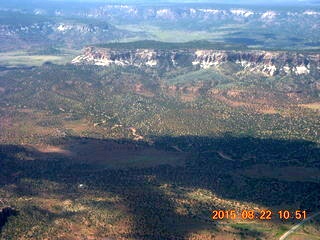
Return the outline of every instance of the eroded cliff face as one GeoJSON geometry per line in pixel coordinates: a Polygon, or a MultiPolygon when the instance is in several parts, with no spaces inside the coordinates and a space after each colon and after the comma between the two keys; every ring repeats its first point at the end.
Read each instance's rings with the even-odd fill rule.
{"type": "Polygon", "coordinates": [[[204,68],[208,68],[219,65],[223,63],[231,62],[241,66],[245,70],[252,72],[257,72],[265,74],[271,76],[278,74],[295,74],[293,75],[309,74],[311,70],[319,71],[320,61],[320,54],[310,54],[306,55],[297,53],[279,52],[253,51],[247,52],[226,51],[204,50],[199,50],[195,52],[196,57],[192,64],[197,64],[204,68]]]}
{"type": "Polygon", "coordinates": [[[150,67],[155,68],[160,67],[173,68],[189,66],[198,66],[205,69],[222,66],[227,63],[234,64],[239,67],[239,71],[246,71],[258,73],[269,76],[282,75],[306,75],[312,73],[318,73],[320,69],[320,53],[308,53],[304,54],[300,53],[275,51],[238,51],[216,50],[167,50],[145,49],[132,49],[128,50],[122,49],[115,49],[92,47],[87,47],[82,55],[77,57],[72,60],[72,64],[88,64],[104,66],[115,65],[125,66],[150,67]]]}
{"type": "Polygon", "coordinates": [[[132,51],[123,51],[107,49],[91,47],[86,47],[83,54],[79,56],[72,60],[72,63],[79,64],[79,63],[86,64],[91,64],[103,66],[108,66],[113,64],[118,65],[124,66],[128,65],[141,66],[143,65],[152,67],[158,65],[157,56],[157,52],[153,50],[145,49],[139,49],[132,51]]]}

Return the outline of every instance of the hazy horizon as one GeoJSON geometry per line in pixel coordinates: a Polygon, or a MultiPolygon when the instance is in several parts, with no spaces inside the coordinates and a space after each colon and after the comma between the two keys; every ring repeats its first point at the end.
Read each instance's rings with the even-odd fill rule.
{"type": "MultiPolygon", "coordinates": [[[[37,3],[42,2],[77,2],[81,3],[85,2],[90,3],[120,3],[118,4],[125,3],[179,3],[210,3],[233,4],[244,4],[255,5],[259,4],[263,5],[276,4],[319,4],[320,2],[319,0],[268,0],[270,1],[260,0],[253,1],[245,0],[215,0],[211,1],[207,0],[162,0],[158,1],[152,0],[47,0],[43,1],[37,0],[18,0],[20,1],[15,0],[14,1],[10,1],[10,3],[19,2],[19,3],[24,2],[37,3]]],[[[3,3],[1,4],[5,4],[7,3],[3,3]]]]}

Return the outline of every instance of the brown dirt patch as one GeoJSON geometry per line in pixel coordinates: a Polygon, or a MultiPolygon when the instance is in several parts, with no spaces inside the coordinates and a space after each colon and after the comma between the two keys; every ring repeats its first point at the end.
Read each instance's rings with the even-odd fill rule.
{"type": "Polygon", "coordinates": [[[181,94],[180,97],[181,101],[186,102],[191,102],[195,100],[196,100],[197,96],[193,94],[181,94]]]}
{"type": "Polygon", "coordinates": [[[320,102],[317,102],[313,103],[305,104],[301,104],[298,106],[305,108],[316,110],[320,110],[320,102]]]}
{"type": "Polygon", "coordinates": [[[93,129],[93,124],[88,121],[89,120],[83,119],[82,120],[74,121],[68,122],[70,121],[65,121],[63,124],[64,128],[72,130],[76,132],[77,133],[81,133],[88,130],[93,129]]]}
{"type": "Polygon", "coordinates": [[[258,109],[259,112],[263,114],[275,114],[279,113],[275,108],[271,107],[263,107],[260,109],[258,109]]]}
{"type": "Polygon", "coordinates": [[[41,153],[56,153],[65,155],[70,156],[71,156],[71,152],[67,150],[63,149],[63,147],[61,146],[44,145],[33,145],[32,147],[34,148],[41,153]]]}
{"type": "Polygon", "coordinates": [[[136,84],[134,87],[134,92],[140,95],[142,95],[146,97],[153,97],[154,95],[151,91],[147,90],[143,85],[144,84],[138,83],[140,84],[136,84]]]}
{"type": "Polygon", "coordinates": [[[244,102],[234,101],[227,98],[221,95],[217,95],[215,96],[214,97],[214,98],[232,107],[237,107],[248,106],[250,105],[244,102]]]}
{"type": "Polygon", "coordinates": [[[35,111],[32,109],[24,108],[26,109],[19,109],[16,111],[23,113],[32,113],[35,111]]]}
{"type": "Polygon", "coordinates": [[[244,91],[238,90],[231,90],[227,91],[227,96],[232,97],[240,97],[241,95],[244,91]]]}
{"type": "Polygon", "coordinates": [[[234,99],[230,99],[222,95],[214,95],[213,97],[217,100],[226,104],[231,107],[235,108],[240,107],[244,107],[258,113],[267,114],[275,114],[279,113],[274,107],[267,102],[267,100],[260,99],[256,100],[256,98],[254,101],[249,99],[242,101],[241,101],[234,99]]]}
{"type": "Polygon", "coordinates": [[[9,128],[13,126],[12,123],[12,119],[9,117],[0,117],[0,130],[3,128],[9,128]]]}

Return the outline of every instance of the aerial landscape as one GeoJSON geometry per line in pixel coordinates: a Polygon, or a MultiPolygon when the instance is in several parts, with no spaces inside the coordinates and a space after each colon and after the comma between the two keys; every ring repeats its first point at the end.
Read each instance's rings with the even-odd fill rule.
{"type": "Polygon", "coordinates": [[[222,1],[210,1],[86,0],[14,0],[0,2],[0,239],[7,240],[180,240],[233,239],[264,240],[320,240],[320,4],[318,0],[222,1]]]}

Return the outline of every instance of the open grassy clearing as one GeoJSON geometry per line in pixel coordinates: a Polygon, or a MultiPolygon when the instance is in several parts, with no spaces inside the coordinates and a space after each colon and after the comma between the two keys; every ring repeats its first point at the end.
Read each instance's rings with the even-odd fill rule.
{"type": "Polygon", "coordinates": [[[144,33],[148,35],[150,39],[167,42],[183,42],[199,40],[219,40],[221,41],[226,34],[231,33],[228,30],[224,31],[217,31],[213,32],[203,31],[191,31],[172,29],[173,30],[167,29],[163,29],[159,27],[153,25],[143,24],[137,25],[116,25],[120,29],[131,31],[144,33]]]}
{"type": "Polygon", "coordinates": [[[7,66],[5,67],[27,66],[40,66],[46,62],[50,62],[56,64],[64,64],[69,63],[78,53],[79,55],[79,51],[62,49],[60,54],[36,54],[36,52],[24,51],[1,52],[0,53],[0,65],[7,66]]]}

